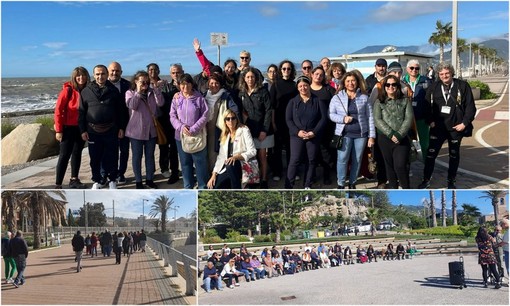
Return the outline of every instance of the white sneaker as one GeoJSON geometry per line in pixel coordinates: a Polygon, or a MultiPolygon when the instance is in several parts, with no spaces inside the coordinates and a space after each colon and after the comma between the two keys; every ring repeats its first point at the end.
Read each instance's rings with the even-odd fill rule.
{"type": "Polygon", "coordinates": [[[117,189],[117,186],[115,181],[110,181],[109,184],[109,189],[117,189]]]}
{"type": "Polygon", "coordinates": [[[170,173],[167,169],[167,171],[162,172],[162,175],[166,178],[170,178],[170,173]]]}
{"type": "Polygon", "coordinates": [[[93,184],[91,189],[94,190],[101,189],[101,184],[96,182],[96,183],[93,184]]]}
{"type": "Polygon", "coordinates": [[[273,181],[280,181],[281,178],[279,176],[275,176],[271,179],[273,179],[273,181]]]}
{"type": "Polygon", "coordinates": [[[306,190],[310,190],[312,188],[308,187],[303,188],[306,190]]]}
{"type": "Polygon", "coordinates": [[[241,285],[238,283],[235,284],[236,288],[237,287],[241,285]]]}
{"type": "Polygon", "coordinates": [[[232,285],[230,285],[229,288],[232,289],[235,287],[232,285]]]}

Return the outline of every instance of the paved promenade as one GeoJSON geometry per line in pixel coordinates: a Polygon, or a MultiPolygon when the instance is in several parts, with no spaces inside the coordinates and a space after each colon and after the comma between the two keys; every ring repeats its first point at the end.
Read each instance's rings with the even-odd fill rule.
{"type": "Polygon", "coordinates": [[[459,256],[429,255],[420,255],[411,260],[379,261],[375,263],[358,264],[310,271],[247,283],[243,279],[240,286],[233,289],[226,288],[222,291],[214,290],[210,293],[206,293],[202,288],[198,288],[200,305],[211,305],[226,304],[230,305],[245,304],[319,305],[478,305],[509,305],[509,288],[505,286],[498,290],[491,286],[486,289],[482,287],[481,267],[477,263],[477,255],[464,255],[467,288],[461,290],[449,283],[448,263],[452,261],[458,261],[459,256]]]}
{"type": "MultiPolygon", "coordinates": [[[[460,168],[457,177],[457,189],[507,189],[509,185],[509,159],[508,92],[508,77],[485,77],[481,79],[491,87],[491,91],[499,94],[501,98],[488,100],[476,100],[478,112],[474,124],[475,128],[473,137],[465,138],[462,143],[460,168]]],[[[2,189],[52,189],[55,185],[55,170],[57,162],[57,157],[33,166],[0,177],[2,189]]],[[[445,143],[436,161],[436,166],[431,182],[431,189],[446,188],[448,160],[447,144],[445,143]]],[[[85,147],[83,154],[80,175],[81,180],[90,188],[92,185],[88,151],[85,147]]],[[[415,188],[421,183],[424,165],[423,161],[419,160],[411,164],[411,188],[415,188]]],[[[183,179],[172,185],[167,184],[165,179],[160,172],[159,166],[156,162],[156,175],[154,180],[160,189],[183,189],[183,179]]],[[[127,171],[125,175],[129,183],[118,187],[120,189],[134,189],[135,185],[130,153],[127,171]]],[[[336,175],[332,175],[333,183],[325,186],[320,179],[312,188],[317,189],[337,189],[336,175]]],[[[357,185],[357,189],[374,189],[377,185],[377,181],[360,180],[357,185]]],[[[269,189],[284,189],[284,178],[277,183],[269,179],[269,189]]],[[[63,188],[66,188],[70,175],[70,165],[65,177],[63,188]]],[[[317,176],[321,179],[322,169],[320,166],[317,170],[317,176]]],[[[159,161],[159,149],[155,149],[156,160],[159,161]]],[[[302,188],[302,181],[296,182],[296,188],[302,188]]],[[[144,169],[144,161],[141,168],[144,169]]],[[[143,175],[146,170],[142,170],[143,175]]]]}
{"type": "MultiPolygon", "coordinates": [[[[115,305],[138,304],[196,304],[196,296],[188,297],[184,295],[185,289],[176,278],[167,277],[164,269],[149,248],[146,253],[136,252],[129,257],[123,257],[120,265],[115,265],[115,253],[110,258],[102,256],[91,258],[87,254],[82,260],[83,272],[77,273],[72,248],[69,244],[59,247],[29,253],[25,274],[26,284],[16,289],[13,285],[2,282],[1,289],[1,305],[7,305],[20,304],[24,305],[51,304],[115,305]]],[[[4,273],[4,267],[2,263],[2,281],[4,273]]]]}

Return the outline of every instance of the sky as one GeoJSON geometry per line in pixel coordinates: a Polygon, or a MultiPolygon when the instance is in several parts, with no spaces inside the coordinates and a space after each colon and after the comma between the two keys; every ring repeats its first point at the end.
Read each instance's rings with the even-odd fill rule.
{"type": "MultiPolygon", "coordinates": [[[[119,190],[115,191],[99,190],[86,190],[86,192],[74,190],[66,190],[67,208],[73,210],[83,207],[84,202],[97,203],[103,203],[105,209],[105,213],[108,217],[112,217],[113,213],[113,205],[114,203],[116,217],[133,218],[140,217],[143,213],[147,216],[155,200],[161,195],[165,195],[174,201],[173,207],[179,206],[174,214],[177,218],[189,216],[197,208],[197,195],[195,191],[187,190],[145,190],[141,193],[135,190],[119,190]],[[149,201],[143,201],[144,198],[149,201]]],[[[169,214],[169,219],[173,220],[174,212],[172,209],[169,214]]]]}
{"type": "MultiPolygon", "coordinates": [[[[181,63],[185,71],[196,75],[201,69],[192,45],[193,39],[198,37],[205,55],[217,64],[217,47],[210,44],[210,33],[228,33],[227,45],[221,47],[221,67],[228,57],[238,61],[240,50],[249,50],[252,55],[252,64],[265,72],[270,63],[278,63],[286,58],[298,64],[305,59],[318,61],[325,56],[339,56],[357,51],[369,45],[420,46],[429,47],[426,42],[435,30],[436,21],[441,19],[444,23],[452,21],[452,2],[385,1],[315,2],[268,1],[254,2],[183,1],[137,2],[27,2],[1,1],[1,77],[33,77],[68,76],[74,67],[85,66],[91,73],[93,66],[118,61],[123,67],[124,77],[129,79],[138,70],[145,70],[148,63],[154,62],[160,65],[162,75],[169,75],[169,67],[174,63],[181,63]]],[[[493,38],[500,38],[508,34],[508,24],[509,6],[507,1],[458,1],[458,19],[459,37],[464,38],[469,42],[478,42],[493,38]]],[[[433,53],[439,51],[434,47],[433,53]]]]}
{"type": "MultiPolygon", "coordinates": [[[[493,208],[490,199],[480,197],[484,196],[483,190],[457,190],[456,194],[457,202],[457,208],[462,211],[461,204],[469,204],[478,207],[481,213],[485,215],[493,214],[493,208]]],[[[405,191],[402,190],[398,191],[388,191],[388,195],[391,203],[394,205],[404,204],[405,205],[422,206],[423,200],[424,199],[430,200],[429,190],[417,190],[405,191]]],[[[441,190],[435,190],[434,193],[435,204],[436,208],[441,208],[441,190]]],[[[451,205],[452,191],[447,189],[445,193],[446,197],[447,209],[451,209],[451,205]]],[[[508,210],[508,202],[509,198],[507,194],[505,201],[508,210]]]]}

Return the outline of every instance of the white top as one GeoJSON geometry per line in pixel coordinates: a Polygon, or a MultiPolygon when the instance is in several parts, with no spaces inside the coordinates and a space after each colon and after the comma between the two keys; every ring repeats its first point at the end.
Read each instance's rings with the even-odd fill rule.
{"type": "MultiPolygon", "coordinates": [[[[233,155],[241,154],[246,162],[255,156],[257,152],[249,129],[246,125],[237,129],[236,132],[233,144],[233,155]]],[[[230,140],[230,134],[224,143],[220,144],[220,148],[219,152],[214,168],[213,172],[219,173],[228,157],[228,143],[230,140]]]]}

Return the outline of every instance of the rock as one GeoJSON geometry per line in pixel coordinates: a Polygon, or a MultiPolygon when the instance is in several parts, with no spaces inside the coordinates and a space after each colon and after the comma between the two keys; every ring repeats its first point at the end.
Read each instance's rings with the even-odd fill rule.
{"type": "Polygon", "coordinates": [[[2,166],[26,163],[35,160],[51,156],[58,155],[59,151],[59,145],[55,138],[55,133],[49,128],[38,123],[33,124],[22,124],[16,127],[13,131],[3,138],[1,142],[2,148],[2,166]]]}

